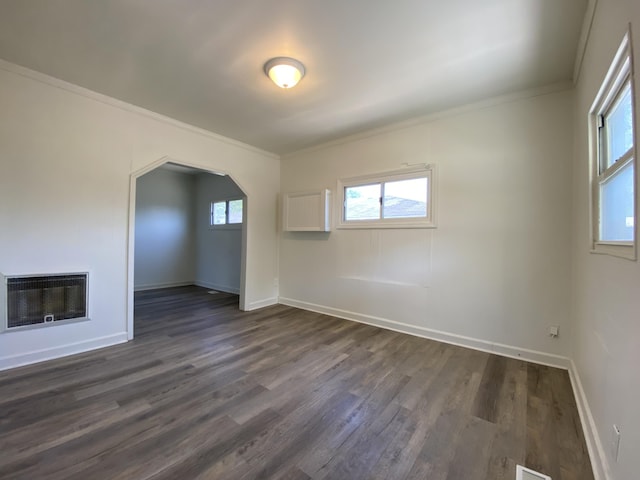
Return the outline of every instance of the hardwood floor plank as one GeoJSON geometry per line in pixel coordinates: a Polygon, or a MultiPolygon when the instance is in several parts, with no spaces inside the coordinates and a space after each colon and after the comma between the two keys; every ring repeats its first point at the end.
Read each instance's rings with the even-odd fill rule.
{"type": "Polygon", "coordinates": [[[456,443],[457,447],[452,461],[448,469],[446,480],[455,480],[459,479],[472,480],[484,480],[487,476],[487,466],[486,459],[491,448],[496,428],[495,424],[473,416],[468,416],[466,425],[459,433],[459,437],[456,443]]]}
{"type": "Polygon", "coordinates": [[[92,403],[70,411],[65,414],[50,417],[33,425],[31,428],[14,431],[0,439],[2,446],[2,454],[15,463],[76,439],[81,438],[92,432],[106,428],[111,425],[133,418],[142,413],[148,412],[151,408],[145,401],[139,401],[120,408],[116,403],[92,403]],[[33,437],[37,438],[37,442],[32,442],[33,437]]]}
{"type": "Polygon", "coordinates": [[[553,412],[553,417],[557,430],[556,442],[558,447],[558,459],[561,472],[564,478],[577,479],[588,478],[592,469],[574,396],[570,388],[570,381],[568,377],[568,372],[555,369],[550,370],[552,396],[554,405],[553,412]]]}
{"type": "Polygon", "coordinates": [[[343,446],[344,454],[337,458],[341,458],[333,466],[329,463],[326,478],[371,478],[373,470],[377,467],[382,453],[395,436],[410,420],[410,415],[408,410],[393,402],[392,402],[380,413],[368,428],[362,429],[352,446],[343,446]]]}
{"type": "Polygon", "coordinates": [[[135,338],[132,342],[0,373],[0,478],[15,480],[192,479],[377,480],[513,480],[516,462],[551,475],[554,480],[594,480],[568,372],[402,334],[280,305],[249,312],[237,310],[238,297],[197,287],[180,287],[135,293],[135,338]]]}
{"type": "MultiPolygon", "coordinates": [[[[448,360],[436,363],[438,367],[421,387],[420,394],[412,410],[411,419],[388,446],[381,456],[374,478],[420,478],[420,468],[429,463],[428,446],[440,437],[431,437],[444,432],[447,441],[446,432],[440,431],[444,423],[436,424],[449,411],[464,410],[464,402],[468,403],[477,389],[480,375],[469,371],[470,364],[477,362],[475,356],[469,357],[470,351],[459,348],[452,348],[447,355],[442,356],[448,360]]],[[[477,368],[482,368],[482,361],[477,368]]],[[[415,375],[420,376],[420,370],[415,375]]]]}
{"type": "Polygon", "coordinates": [[[340,446],[338,451],[330,452],[334,455],[316,471],[304,471],[314,478],[340,478],[340,474],[351,470],[349,462],[354,461],[350,452],[357,449],[362,438],[371,438],[376,432],[380,431],[380,417],[383,413],[396,412],[401,408],[397,403],[392,402],[402,388],[408,383],[409,378],[403,375],[388,374],[370,391],[365,394],[355,395],[362,399],[361,404],[356,408],[357,418],[356,428],[340,446]]]}
{"type": "Polygon", "coordinates": [[[500,389],[496,403],[496,408],[499,413],[496,419],[497,423],[497,428],[491,451],[487,476],[499,480],[512,480],[516,473],[516,465],[525,463],[527,404],[527,366],[525,362],[511,361],[506,365],[505,380],[500,389]]]}
{"type": "Polygon", "coordinates": [[[505,377],[508,360],[504,357],[493,356],[488,359],[479,389],[478,395],[476,397],[473,409],[473,415],[489,422],[496,423],[499,413],[497,409],[497,404],[500,397],[495,393],[500,391],[501,387],[505,381],[505,377]]]}
{"type": "MultiPolygon", "coordinates": [[[[469,421],[471,408],[481,381],[481,373],[485,367],[487,358],[480,353],[456,347],[450,361],[440,374],[420,403],[419,408],[427,418],[426,422],[416,419],[419,434],[412,443],[414,453],[411,458],[415,458],[406,479],[446,479],[452,464],[458,444],[461,440],[460,433],[469,421]],[[438,403],[435,405],[431,404],[432,400],[438,403]]],[[[485,469],[484,465],[480,463],[476,468],[485,469]]]]}
{"type": "Polygon", "coordinates": [[[258,435],[277,423],[282,417],[270,408],[261,412],[233,431],[222,431],[222,435],[211,445],[206,443],[194,451],[180,459],[178,463],[152,476],[153,480],[166,480],[194,478],[214,464],[258,435]]]}
{"type": "Polygon", "coordinates": [[[341,391],[312,408],[299,413],[294,420],[291,415],[287,416],[288,421],[291,428],[281,429],[278,433],[280,441],[276,438],[261,443],[261,448],[246,450],[242,453],[248,463],[254,467],[253,471],[244,475],[243,480],[275,478],[283,474],[288,465],[295,465],[300,458],[323,432],[339,417],[342,412],[349,409],[357,402],[357,398],[348,392],[341,391]]]}

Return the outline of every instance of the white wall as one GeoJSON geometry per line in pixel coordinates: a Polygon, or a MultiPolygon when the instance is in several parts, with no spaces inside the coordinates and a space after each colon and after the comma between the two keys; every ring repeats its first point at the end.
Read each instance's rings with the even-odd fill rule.
{"type": "Polygon", "coordinates": [[[276,156],[179,123],[4,62],[0,62],[0,226],[0,272],[8,274],[78,271],[90,271],[90,321],[33,330],[0,334],[0,369],[124,341],[127,337],[129,216],[131,173],[142,171],[164,157],[206,170],[230,173],[247,195],[248,216],[245,308],[250,309],[276,302],[277,253],[276,208],[279,185],[279,161],[276,156]]]}
{"type": "Polygon", "coordinates": [[[590,241],[588,118],[589,110],[630,22],[632,26],[635,70],[635,99],[636,139],[640,139],[639,119],[640,75],[640,3],[636,0],[599,0],[576,91],[575,141],[573,215],[574,220],[573,237],[574,282],[573,311],[575,326],[573,355],[591,418],[585,419],[588,427],[592,429],[602,456],[606,459],[601,466],[597,464],[603,478],[622,480],[639,478],[640,460],[638,456],[640,445],[640,376],[637,371],[640,363],[640,266],[638,262],[589,253],[590,241]],[[612,424],[619,425],[622,433],[618,461],[613,460],[611,452],[612,424]]]}
{"type": "Polygon", "coordinates": [[[193,284],[195,277],[196,249],[196,221],[195,214],[196,176],[162,169],[156,169],[138,178],[136,192],[134,285],[136,290],[193,284]]]}
{"type": "Polygon", "coordinates": [[[432,230],[335,230],[328,234],[282,233],[280,250],[281,302],[512,355],[561,364],[567,360],[553,355],[567,355],[572,334],[569,320],[570,266],[570,226],[572,135],[572,92],[560,92],[516,100],[492,106],[474,107],[412,127],[306,151],[284,158],[281,167],[282,192],[326,188],[335,192],[338,178],[399,169],[402,163],[435,163],[438,169],[437,228],[432,230]],[[560,325],[560,337],[552,340],[547,333],[550,325],[560,325]]]}
{"type": "Polygon", "coordinates": [[[219,201],[243,198],[244,194],[229,176],[224,177],[215,175],[199,174],[197,178],[196,219],[196,236],[197,258],[195,270],[196,284],[217,290],[232,293],[238,293],[240,289],[242,226],[238,225],[228,225],[214,228],[210,228],[210,206],[213,201],[219,201]]]}

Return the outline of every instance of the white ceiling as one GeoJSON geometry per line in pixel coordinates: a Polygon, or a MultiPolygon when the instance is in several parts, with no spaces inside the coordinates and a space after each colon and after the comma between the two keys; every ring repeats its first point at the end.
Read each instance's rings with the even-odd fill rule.
{"type": "Polygon", "coordinates": [[[273,152],[283,154],[357,132],[498,95],[570,80],[587,0],[120,0],[1,0],[0,5],[0,58],[273,152]],[[293,56],[304,63],[308,73],[295,89],[279,90],[263,73],[263,64],[273,56],[293,56]]]}

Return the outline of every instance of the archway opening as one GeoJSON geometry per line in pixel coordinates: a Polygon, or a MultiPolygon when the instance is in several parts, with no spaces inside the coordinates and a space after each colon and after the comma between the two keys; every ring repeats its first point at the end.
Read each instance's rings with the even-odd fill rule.
{"type": "Polygon", "coordinates": [[[234,299],[240,310],[244,310],[247,214],[247,195],[231,176],[225,173],[191,165],[166,158],[132,175],[129,227],[128,292],[128,338],[133,339],[135,323],[135,304],[154,296],[193,292],[199,288],[210,295],[217,295],[216,300],[228,303],[234,299]]]}

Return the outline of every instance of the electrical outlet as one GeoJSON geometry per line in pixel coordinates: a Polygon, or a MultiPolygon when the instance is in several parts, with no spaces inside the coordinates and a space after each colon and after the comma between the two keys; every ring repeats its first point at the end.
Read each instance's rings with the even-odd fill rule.
{"type": "Polygon", "coordinates": [[[611,450],[612,458],[616,463],[618,459],[620,441],[621,435],[620,428],[614,424],[613,426],[611,440],[611,450]]]}
{"type": "Polygon", "coordinates": [[[550,326],[549,329],[549,335],[554,338],[558,337],[559,335],[559,326],[550,326]]]}

